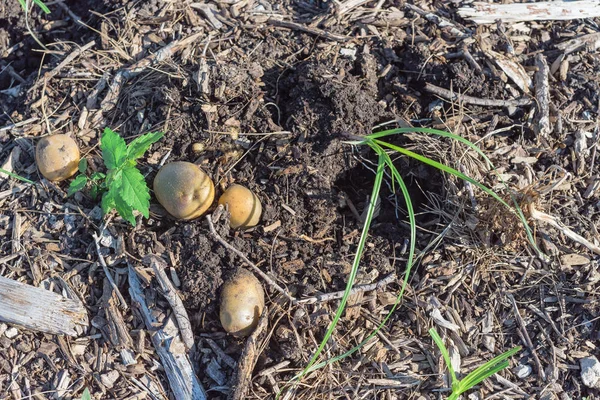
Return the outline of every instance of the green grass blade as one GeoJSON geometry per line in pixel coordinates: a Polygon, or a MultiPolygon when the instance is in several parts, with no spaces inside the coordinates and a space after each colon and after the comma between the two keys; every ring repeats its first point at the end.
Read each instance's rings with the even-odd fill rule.
{"type": "Polygon", "coordinates": [[[392,172],[393,180],[396,180],[403,194],[405,201],[411,229],[410,237],[410,246],[408,259],[402,286],[394,304],[386,316],[373,332],[372,332],[360,343],[344,353],[322,362],[314,365],[307,372],[311,372],[350,356],[361,348],[370,340],[382,329],[398,307],[408,284],[408,280],[412,269],[416,243],[416,223],[414,211],[410,196],[406,184],[388,156],[382,148],[374,143],[367,143],[379,156],[380,161],[383,157],[384,162],[392,172]]]}
{"type": "MultiPolygon", "coordinates": [[[[507,183],[497,171],[494,165],[484,152],[476,145],[467,139],[449,132],[435,129],[413,127],[415,128],[400,128],[378,132],[365,136],[365,141],[376,139],[383,137],[413,132],[420,133],[431,134],[452,139],[466,145],[483,158],[487,166],[494,171],[505,188],[510,189],[507,183]]],[[[539,255],[544,256],[544,254],[538,247],[533,236],[533,233],[517,201],[509,190],[511,198],[518,216],[524,226],[529,241],[539,255]]]]}
{"type": "Polygon", "coordinates": [[[476,376],[475,375],[471,377],[467,380],[466,378],[459,382],[458,387],[456,391],[459,395],[465,392],[474,387],[480,383],[484,380],[490,377],[496,373],[508,367],[509,365],[508,361],[504,361],[493,368],[485,371],[481,373],[476,376]]]}
{"type": "Polygon", "coordinates": [[[0,168],[0,173],[2,173],[14,178],[30,184],[34,184],[34,182],[28,179],[11,172],[6,170],[2,168],[0,168]]]}
{"type": "MultiPolygon", "coordinates": [[[[392,307],[384,319],[371,334],[356,346],[342,354],[322,362],[314,364],[302,373],[309,373],[341,360],[353,354],[361,348],[376,335],[378,331],[382,329],[398,307],[408,284],[408,281],[412,267],[415,252],[416,236],[416,224],[414,211],[408,189],[402,178],[389,157],[381,147],[372,142],[368,143],[379,156],[378,171],[378,175],[383,176],[383,172],[379,167],[382,165],[381,160],[390,168],[393,178],[398,184],[403,194],[405,201],[410,222],[411,230],[411,235],[409,255],[405,272],[402,288],[392,307]]],[[[302,375],[298,375],[295,379],[299,379],[302,375]]]]}
{"type": "Polygon", "coordinates": [[[401,147],[375,139],[374,141],[381,146],[389,148],[399,153],[406,155],[419,161],[425,164],[451,174],[476,186],[491,196],[509,209],[514,212],[510,206],[491,189],[472,178],[453,168],[429,158],[401,147]]]}
{"type": "Polygon", "coordinates": [[[517,346],[488,361],[467,375],[460,383],[461,387],[471,388],[486,378],[503,369],[509,365],[507,359],[513,356],[521,350],[521,346],[517,346]],[[498,369],[500,365],[504,365],[502,368],[498,369]]]}
{"type": "Polygon", "coordinates": [[[43,1],[39,0],[34,0],[32,1],[41,8],[44,13],[48,14],[51,12],[48,7],[47,7],[43,1]]]}
{"type": "Polygon", "coordinates": [[[430,335],[439,349],[450,372],[452,381],[451,386],[453,388],[459,383],[452,365],[449,353],[441,338],[435,329],[436,328],[432,328],[428,331],[430,335]]]}
{"type": "Polygon", "coordinates": [[[380,154],[377,170],[365,221],[353,263],[351,272],[350,272],[344,294],[337,309],[336,313],[332,321],[317,350],[303,371],[298,375],[297,380],[302,379],[308,372],[312,370],[311,368],[316,362],[331,336],[345,308],[356,277],[366,242],[369,228],[373,218],[380,189],[383,179],[385,164],[380,154]]]}

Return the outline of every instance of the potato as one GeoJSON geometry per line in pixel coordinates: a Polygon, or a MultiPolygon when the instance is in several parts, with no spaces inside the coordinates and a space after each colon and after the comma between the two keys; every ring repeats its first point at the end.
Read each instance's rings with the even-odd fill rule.
{"type": "Polygon", "coordinates": [[[245,187],[238,184],[231,184],[221,196],[218,203],[223,205],[227,204],[230,215],[230,226],[233,228],[246,228],[255,226],[259,223],[262,211],[262,207],[259,198],[251,191],[245,187]]]}
{"type": "Polygon", "coordinates": [[[35,156],[37,165],[40,172],[45,178],[51,181],[61,181],[69,178],[77,172],[80,159],[80,152],[77,144],[74,139],[64,133],[43,137],[38,143],[36,147],[35,156]]]}
{"type": "Polygon", "coordinates": [[[210,207],[214,199],[214,184],[208,175],[195,164],[188,162],[173,162],[163,166],[159,171],[154,179],[153,186],[154,192],[159,203],[174,217],[180,219],[187,220],[199,217],[210,207]]]}
{"type": "Polygon", "coordinates": [[[221,295],[220,308],[220,320],[222,325],[227,332],[237,337],[243,337],[248,335],[254,330],[258,323],[264,307],[264,291],[260,282],[252,273],[244,269],[240,269],[234,276],[223,284],[221,295]]]}

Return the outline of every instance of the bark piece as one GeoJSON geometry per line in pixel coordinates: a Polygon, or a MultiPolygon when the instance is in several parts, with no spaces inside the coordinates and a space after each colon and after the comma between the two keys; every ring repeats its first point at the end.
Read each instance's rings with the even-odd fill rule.
{"type": "Polygon", "coordinates": [[[76,326],[82,326],[86,328],[89,326],[87,310],[80,301],[70,299],[46,290],[0,276],[0,321],[19,325],[32,330],[59,335],[78,336],[76,326]]]}

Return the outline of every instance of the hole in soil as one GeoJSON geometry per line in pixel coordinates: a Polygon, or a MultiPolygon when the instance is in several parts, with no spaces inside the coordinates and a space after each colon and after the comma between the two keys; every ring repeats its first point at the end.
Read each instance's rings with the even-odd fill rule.
{"type": "MultiPolygon", "coordinates": [[[[437,169],[409,160],[400,160],[395,164],[403,177],[408,188],[418,224],[427,224],[436,218],[429,213],[428,204],[426,193],[442,193],[442,175],[437,169]]],[[[334,184],[336,188],[345,193],[356,208],[360,215],[367,205],[368,198],[371,194],[375,176],[376,164],[368,159],[345,172],[337,178],[334,184]]],[[[401,191],[396,187],[396,199],[392,194],[391,176],[386,175],[382,184],[380,193],[381,201],[381,208],[378,216],[374,223],[389,222],[394,221],[396,226],[399,220],[406,221],[407,214],[401,191]]],[[[347,207],[346,212],[350,215],[351,211],[347,207]]],[[[386,237],[389,237],[389,233],[385,232],[386,237]]]]}

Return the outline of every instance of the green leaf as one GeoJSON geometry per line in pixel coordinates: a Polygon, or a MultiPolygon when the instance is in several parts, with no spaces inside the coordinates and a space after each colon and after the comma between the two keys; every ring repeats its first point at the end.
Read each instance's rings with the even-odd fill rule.
{"type": "Polygon", "coordinates": [[[132,208],[123,198],[119,192],[114,199],[115,208],[120,216],[124,219],[129,222],[134,226],[136,225],[135,217],[134,217],[132,208]]]}
{"type": "Polygon", "coordinates": [[[73,195],[75,193],[83,189],[87,183],[88,179],[87,175],[80,174],[72,181],[69,187],[67,195],[68,197],[73,195]]]}
{"type": "Polygon", "coordinates": [[[129,167],[122,170],[122,178],[119,193],[126,204],[128,204],[132,209],[140,211],[147,219],[149,216],[150,197],[149,190],[144,177],[138,169],[134,167],[129,167]]]}
{"type": "Polygon", "coordinates": [[[126,161],[127,147],[125,141],[120,135],[109,128],[105,128],[104,132],[101,139],[101,144],[100,146],[105,164],[108,169],[117,169],[126,161]]]}
{"type": "Polygon", "coordinates": [[[130,160],[134,160],[142,156],[150,147],[154,143],[160,140],[164,136],[164,132],[152,132],[143,135],[135,139],[128,145],[127,150],[127,158],[130,160]]]}
{"type": "Polygon", "coordinates": [[[111,210],[115,209],[115,192],[114,190],[110,190],[106,192],[105,192],[102,198],[101,205],[104,215],[108,214],[111,210]]]}
{"type": "Polygon", "coordinates": [[[82,397],[81,395],[81,400],[91,400],[91,394],[88,388],[86,387],[83,392],[82,397]]]}
{"type": "Polygon", "coordinates": [[[93,181],[101,180],[106,178],[106,174],[105,174],[101,172],[95,172],[91,175],[90,179],[93,181]]]}
{"type": "Polygon", "coordinates": [[[78,163],[78,168],[79,172],[83,174],[84,173],[87,171],[88,163],[87,158],[83,157],[85,158],[81,158],[79,164],[78,163]]]}

